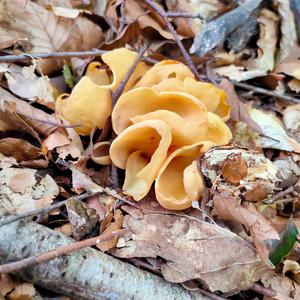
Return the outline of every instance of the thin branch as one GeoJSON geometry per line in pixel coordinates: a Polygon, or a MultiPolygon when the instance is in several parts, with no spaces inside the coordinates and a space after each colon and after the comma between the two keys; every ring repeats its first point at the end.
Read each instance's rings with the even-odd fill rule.
{"type": "Polygon", "coordinates": [[[277,294],[276,291],[272,290],[273,289],[266,288],[259,284],[255,283],[254,283],[252,287],[249,289],[256,292],[267,297],[273,298],[278,295],[277,294]]]}
{"type": "Polygon", "coordinates": [[[74,128],[82,126],[80,125],[82,124],[68,125],[64,124],[57,122],[58,123],[50,121],[46,120],[45,120],[31,116],[27,115],[22,113],[22,116],[32,120],[40,122],[59,127],[68,128],[74,128]]]}
{"type": "Polygon", "coordinates": [[[44,262],[67,254],[87,247],[93,246],[103,241],[107,241],[120,236],[126,232],[126,230],[121,230],[116,231],[112,232],[104,233],[102,235],[92,238],[66,245],[50,251],[40,254],[28,257],[18,261],[2,265],[0,265],[0,274],[9,273],[17,271],[26,267],[44,262]]]}
{"type": "Polygon", "coordinates": [[[126,25],[127,21],[126,22],[125,10],[126,0],[123,0],[120,7],[120,12],[121,16],[120,19],[120,23],[117,35],[119,35],[124,29],[126,25]]]}
{"type": "Polygon", "coordinates": [[[200,13],[195,13],[195,14],[184,12],[177,12],[167,11],[169,12],[165,12],[165,14],[167,17],[174,18],[196,18],[203,19],[203,18],[200,13]]]}
{"type": "Polygon", "coordinates": [[[164,11],[157,6],[152,0],[143,0],[147,5],[153,9],[156,13],[160,15],[167,27],[170,32],[173,36],[179,48],[180,49],[185,60],[187,65],[198,80],[200,80],[200,75],[197,70],[190,56],[184,47],[176,31],[171,23],[168,18],[168,16],[165,11],[164,11]]]}
{"type": "Polygon", "coordinates": [[[292,186],[284,190],[279,192],[269,199],[267,199],[264,201],[262,201],[266,204],[272,204],[286,195],[292,193],[294,191],[294,187],[292,186]]]}
{"type": "Polygon", "coordinates": [[[294,98],[294,97],[278,93],[279,92],[270,91],[266,89],[259,87],[253,86],[249,84],[232,81],[233,84],[238,87],[253,91],[255,93],[262,94],[278,98],[285,101],[294,103],[298,104],[300,103],[300,99],[294,98]]]}
{"type": "MultiPolygon", "coordinates": [[[[0,63],[5,62],[9,63],[10,62],[21,62],[36,59],[47,59],[52,58],[63,59],[67,57],[87,57],[94,56],[96,57],[108,52],[109,51],[96,49],[94,50],[83,51],[73,52],[60,52],[38,53],[25,53],[14,55],[10,55],[0,56],[0,63]]],[[[157,61],[153,59],[147,57],[143,57],[140,59],[148,63],[153,64],[157,63],[157,61]]]]}
{"type": "Polygon", "coordinates": [[[83,194],[78,196],[71,197],[65,200],[59,202],[39,209],[35,209],[30,211],[28,211],[15,215],[4,216],[0,218],[0,227],[7,224],[17,221],[24,218],[36,216],[40,214],[45,214],[53,210],[54,209],[64,206],[69,199],[80,200],[81,200],[98,193],[96,193],[87,192],[83,194]]]}
{"type": "Polygon", "coordinates": [[[114,107],[118,99],[122,93],[127,83],[137,66],[142,57],[147,49],[146,47],[141,47],[138,53],[138,55],[134,62],[128,71],[126,75],[122,81],[120,83],[117,89],[113,94],[112,92],[112,107],[114,107]]]}

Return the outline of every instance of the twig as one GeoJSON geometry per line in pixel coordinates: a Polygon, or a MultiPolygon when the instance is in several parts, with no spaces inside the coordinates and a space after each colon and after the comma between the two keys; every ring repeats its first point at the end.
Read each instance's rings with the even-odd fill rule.
{"type": "Polygon", "coordinates": [[[22,269],[26,267],[44,262],[67,254],[87,247],[93,246],[103,241],[107,241],[112,239],[118,237],[123,234],[127,230],[121,230],[116,231],[112,232],[104,233],[102,235],[92,238],[66,245],[50,251],[41,254],[28,257],[18,261],[2,265],[0,265],[0,274],[14,272],[22,269]]]}
{"type": "Polygon", "coordinates": [[[213,300],[225,300],[225,298],[221,297],[210,292],[204,290],[200,288],[199,289],[199,290],[203,295],[208,297],[209,298],[213,300]]]}
{"type": "Polygon", "coordinates": [[[27,118],[30,119],[43,123],[44,123],[55,126],[59,127],[68,128],[74,128],[82,126],[80,125],[82,124],[68,125],[60,123],[53,122],[51,121],[45,120],[31,116],[27,115],[22,113],[22,116],[27,118]]]}
{"type": "Polygon", "coordinates": [[[254,283],[252,287],[250,288],[251,290],[256,292],[267,297],[269,297],[273,298],[277,295],[276,291],[272,290],[273,289],[266,288],[260,285],[261,284],[254,283]]]}
{"type": "Polygon", "coordinates": [[[118,87],[114,93],[112,93],[112,107],[114,107],[118,99],[122,93],[127,83],[137,66],[144,54],[147,49],[146,47],[141,47],[138,53],[138,55],[134,62],[128,71],[126,75],[122,81],[120,83],[118,87]]]}
{"type": "Polygon", "coordinates": [[[275,202],[284,196],[293,192],[294,191],[294,187],[292,186],[276,194],[272,197],[269,199],[265,199],[267,200],[263,201],[265,204],[271,204],[275,202]]]}
{"type": "Polygon", "coordinates": [[[170,31],[179,47],[185,60],[187,65],[198,80],[200,80],[200,75],[197,70],[190,56],[184,47],[176,31],[171,23],[168,19],[168,14],[167,16],[166,12],[161,9],[151,0],[143,0],[147,5],[153,9],[156,13],[160,15],[167,27],[169,31],[170,31]]]}
{"type": "Polygon", "coordinates": [[[41,214],[45,214],[49,212],[54,209],[64,206],[69,199],[80,200],[82,200],[92,195],[97,194],[95,193],[87,192],[83,194],[78,196],[71,197],[67,199],[51,205],[38,209],[36,209],[22,213],[16,215],[4,216],[0,219],[0,227],[2,226],[16,221],[22,219],[29,217],[35,216],[41,214]]]}
{"type": "Polygon", "coordinates": [[[275,97],[288,102],[291,102],[299,104],[300,103],[300,99],[295,98],[291,96],[281,94],[277,92],[267,90],[267,89],[262,88],[250,85],[250,84],[243,83],[232,81],[233,84],[238,87],[253,91],[255,93],[264,94],[270,96],[275,97]]]}
{"type": "Polygon", "coordinates": [[[193,13],[195,14],[184,12],[175,12],[167,11],[169,12],[165,12],[165,14],[167,17],[174,18],[196,18],[203,19],[203,18],[200,13],[193,13]]]}
{"type": "Polygon", "coordinates": [[[123,30],[124,29],[127,22],[126,20],[125,11],[126,0],[123,0],[120,7],[120,13],[121,15],[120,20],[120,24],[117,35],[119,35],[123,30]]]}
{"type": "MultiPolygon", "coordinates": [[[[81,51],[75,52],[60,52],[38,53],[25,53],[14,55],[10,55],[0,56],[0,63],[5,62],[9,63],[10,62],[19,62],[26,61],[34,59],[47,59],[52,58],[63,59],[67,57],[79,57],[100,56],[103,54],[109,52],[105,50],[94,49],[96,50],[81,51]]],[[[150,64],[154,64],[157,63],[157,60],[152,59],[148,57],[142,57],[141,60],[146,62],[150,64]]]]}

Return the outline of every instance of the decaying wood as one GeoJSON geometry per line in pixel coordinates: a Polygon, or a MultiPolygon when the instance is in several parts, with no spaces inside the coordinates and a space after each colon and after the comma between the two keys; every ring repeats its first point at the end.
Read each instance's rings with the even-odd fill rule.
{"type": "Polygon", "coordinates": [[[225,14],[219,18],[208,23],[196,36],[193,44],[190,50],[190,53],[199,55],[200,57],[205,55],[218,46],[223,44],[228,35],[232,33],[246,23],[248,24],[248,20],[251,14],[256,11],[259,6],[263,0],[249,0],[235,9],[225,14]]]}
{"type": "MultiPolygon", "coordinates": [[[[208,299],[198,293],[189,292],[178,286],[169,283],[157,276],[141,270],[135,267],[111,257],[96,250],[91,248],[85,248],[71,254],[57,258],[52,260],[23,270],[17,273],[22,277],[55,292],[67,295],[76,299],[180,299],[208,299]]],[[[43,252],[46,252],[58,247],[69,244],[74,242],[71,238],[36,223],[22,220],[0,227],[0,259],[1,263],[6,263],[43,252]]]]}

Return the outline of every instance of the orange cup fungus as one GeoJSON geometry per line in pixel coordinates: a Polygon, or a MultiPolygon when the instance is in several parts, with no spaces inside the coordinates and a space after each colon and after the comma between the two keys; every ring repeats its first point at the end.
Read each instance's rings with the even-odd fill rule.
{"type": "Polygon", "coordinates": [[[58,113],[71,124],[82,124],[76,129],[79,134],[88,135],[95,126],[102,129],[107,118],[111,114],[113,128],[117,136],[110,146],[108,155],[109,142],[101,142],[95,145],[92,159],[96,162],[102,164],[114,163],[118,168],[125,169],[125,179],[123,187],[124,194],[130,195],[137,201],[146,196],[155,181],[154,186],[157,200],[163,207],[173,210],[181,210],[191,207],[193,201],[201,199],[204,187],[204,183],[198,165],[197,158],[212,146],[228,144],[232,137],[231,132],[224,122],[228,120],[230,111],[225,94],[222,90],[209,83],[197,81],[187,66],[179,62],[166,60],[156,64],[151,68],[140,62],[135,70],[112,112],[110,91],[115,91],[138,55],[134,52],[123,48],[114,50],[101,56],[104,63],[92,62],[88,67],[86,73],[74,88],[71,94],[66,97],[62,95],[57,101],[56,109],[58,113]]]}

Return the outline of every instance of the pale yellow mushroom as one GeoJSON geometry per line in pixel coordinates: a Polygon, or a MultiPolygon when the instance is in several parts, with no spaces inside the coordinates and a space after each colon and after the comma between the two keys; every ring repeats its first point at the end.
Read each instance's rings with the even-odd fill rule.
{"type": "Polygon", "coordinates": [[[173,137],[172,144],[180,146],[194,143],[204,138],[208,127],[207,111],[203,104],[195,97],[186,93],[176,92],[157,92],[152,88],[144,88],[136,88],[122,95],[114,108],[112,115],[112,123],[114,131],[119,134],[126,128],[134,123],[136,123],[147,120],[156,119],[165,121],[170,127],[173,137]]]}
{"type": "Polygon", "coordinates": [[[119,168],[126,169],[123,190],[124,193],[133,197],[136,201],[140,200],[147,195],[156,176],[159,170],[166,159],[168,154],[168,150],[171,144],[172,139],[172,135],[168,125],[164,122],[159,120],[148,120],[133,125],[124,130],[112,143],[110,150],[110,156],[114,164],[119,168]]]}
{"type": "Polygon", "coordinates": [[[197,158],[203,153],[207,151],[210,147],[214,146],[214,143],[207,141],[203,141],[198,143],[180,148],[173,152],[167,159],[161,168],[155,181],[155,192],[158,202],[165,208],[172,210],[182,210],[191,207],[192,201],[201,199],[204,187],[203,179],[198,166],[197,158]]]}
{"type": "Polygon", "coordinates": [[[178,79],[178,80],[182,81],[187,77],[194,78],[193,74],[187,66],[177,61],[169,60],[163,60],[155,65],[145,73],[145,74],[138,82],[135,87],[151,87],[154,85],[159,83],[165,79],[172,78],[178,79]]]}
{"type": "Polygon", "coordinates": [[[97,61],[90,63],[87,68],[86,73],[85,75],[89,77],[95,84],[100,85],[110,85],[111,83],[111,77],[108,73],[109,71],[104,65],[97,61]]]}
{"type": "Polygon", "coordinates": [[[213,112],[222,118],[225,122],[228,121],[230,114],[230,107],[226,101],[226,95],[224,91],[216,87],[210,83],[197,81],[193,78],[187,76],[183,81],[175,78],[166,79],[157,84],[153,86],[154,89],[161,92],[166,91],[175,91],[184,92],[192,95],[196,97],[204,104],[208,111],[213,112]]]}
{"type": "MultiPolygon", "coordinates": [[[[69,96],[63,95],[59,96],[56,102],[56,113],[60,115],[70,123],[71,125],[80,124],[80,126],[74,129],[81,135],[89,135],[95,126],[102,130],[106,120],[110,116],[112,107],[111,100],[111,92],[114,92],[118,87],[137,57],[137,53],[124,48],[120,48],[106,53],[102,55],[102,59],[112,72],[112,82],[108,84],[108,78],[101,69],[97,71],[97,63],[92,63],[87,75],[83,76],[73,89],[69,96]]],[[[148,68],[144,63],[140,62],[127,85],[126,88],[130,88],[141,76],[148,68]]]]}
{"type": "Polygon", "coordinates": [[[108,141],[102,141],[100,142],[99,142],[94,145],[93,146],[93,151],[91,157],[92,160],[96,163],[102,165],[110,165],[111,163],[111,159],[109,155],[110,142],[108,141]]]}

